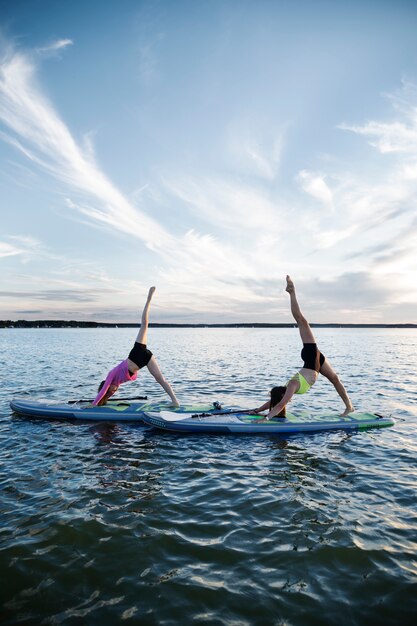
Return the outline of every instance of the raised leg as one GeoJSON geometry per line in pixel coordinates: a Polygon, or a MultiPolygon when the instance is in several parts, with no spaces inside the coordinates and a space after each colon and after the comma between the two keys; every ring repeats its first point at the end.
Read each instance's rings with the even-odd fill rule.
{"type": "Polygon", "coordinates": [[[164,377],[154,356],[152,357],[147,365],[149,371],[155,379],[164,389],[171,399],[174,405],[179,406],[179,404],[174,392],[171,386],[168,382],[164,377]]]}
{"type": "Polygon", "coordinates": [[[333,385],[344,403],[346,408],[343,415],[346,415],[354,410],[352,403],[343,385],[338,376],[330,364],[327,359],[326,359],[320,369],[320,373],[328,379],[333,385]]]}
{"type": "Polygon", "coordinates": [[[295,292],[295,288],[290,276],[287,275],[286,279],[287,283],[286,290],[289,293],[290,297],[291,312],[296,322],[297,322],[302,342],[305,343],[316,343],[316,341],[308,322],[302,313],[297,300],[295,292]]]}
{"type": "Polygon", "coordinates": [[[152,286],[149,290],[146,302],[142,313],[141,324],[139,332],[135,341],[147,345],[148,318],[149,310],[151,301],[156,288],[152,286]]]}

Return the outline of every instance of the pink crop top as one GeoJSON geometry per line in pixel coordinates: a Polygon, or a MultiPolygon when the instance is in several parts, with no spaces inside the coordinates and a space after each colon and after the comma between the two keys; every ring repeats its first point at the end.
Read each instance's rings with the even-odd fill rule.
{"type": "Polygon", "coordinates": [[[127,359],[120,363],[108,373],[103,386],[93,402],[93,406],[97,406],[100,401],[105,395],[111,385],[115,385],[119,386],[123,383],[136,380],[137,376],[137,371],[132,376],[129,372],[127,359]]]}

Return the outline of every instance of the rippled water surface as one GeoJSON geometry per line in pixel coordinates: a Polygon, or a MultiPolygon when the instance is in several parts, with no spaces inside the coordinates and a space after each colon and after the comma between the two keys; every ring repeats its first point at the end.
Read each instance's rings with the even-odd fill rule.
{"type": "MultiPolygon", "coordinates": [[[[392,414],[398,420],[395,427],[352,434],[338,432],[285,436],[215,436],[160,433],[138,424],[62,422],[12,416],[8,404],[13,395],[65,399],[91,395],[109,368],[128,355],[135,329],[0,329],[1,378],[0,397],[1,520],[0,533],[1,599],[0,620],[2,624],[151,624],[164,625],[314,625],[417,624],[417,415],[416,330],[316,329],[319,346],[341,376],[356,408],[392,414]]],[[[150,329],[149,345],[181,400],[254,406],[266,400],[269,387],[286,381],[300,364],[298,332],[293,329],[150,329]]],[[[321,379],[309,394],[296,397],[290,410],[342,410],[342,404],[329,382],[321,379]]],[[[150,375],[144,372],[136,383],[123,387],[123,393],[146,393],[155,400],[163,397],[150,375]]]]}

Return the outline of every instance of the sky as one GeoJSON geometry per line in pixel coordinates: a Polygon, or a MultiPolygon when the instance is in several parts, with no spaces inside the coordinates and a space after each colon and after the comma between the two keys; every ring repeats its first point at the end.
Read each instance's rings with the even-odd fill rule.
{"type": "Polygon", "coordinates": [[[138,322],[149,286],[156,285],[151,322],[291,322],[285,276],[292,275],[304,315],[315,323],[417,323],[417,3],[412,1],[352,0],[347,3],[323,0],[119,0],[0,0],[0,319],[66,319],[123,322],[138,322]]]}

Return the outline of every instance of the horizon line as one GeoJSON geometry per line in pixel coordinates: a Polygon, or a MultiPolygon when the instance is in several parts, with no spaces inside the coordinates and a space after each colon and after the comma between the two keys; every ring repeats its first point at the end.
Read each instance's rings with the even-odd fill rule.
{"type": "MultiPolygon", "coordinates": [[[[0,320],[0,328],[75,328],[136,328],[140,327],[140,323],[126,322],[107,322],[64,320],[54,320],[42,319],[40,320],[0,320]]],[[[150,322],[148,328],[293,328],[298,327],[296,323],[287,322],[283,323],[253,322],[208,323],[200,322],[193,323],[187,322],[183,323],[169,322],[150,322]]],[[[417,323],[342,323],[336,322],[316,323],[312,322],[309,327],[316,328],[323,328],[327,327],[334,328],[417,328],[417,323]]]]}

